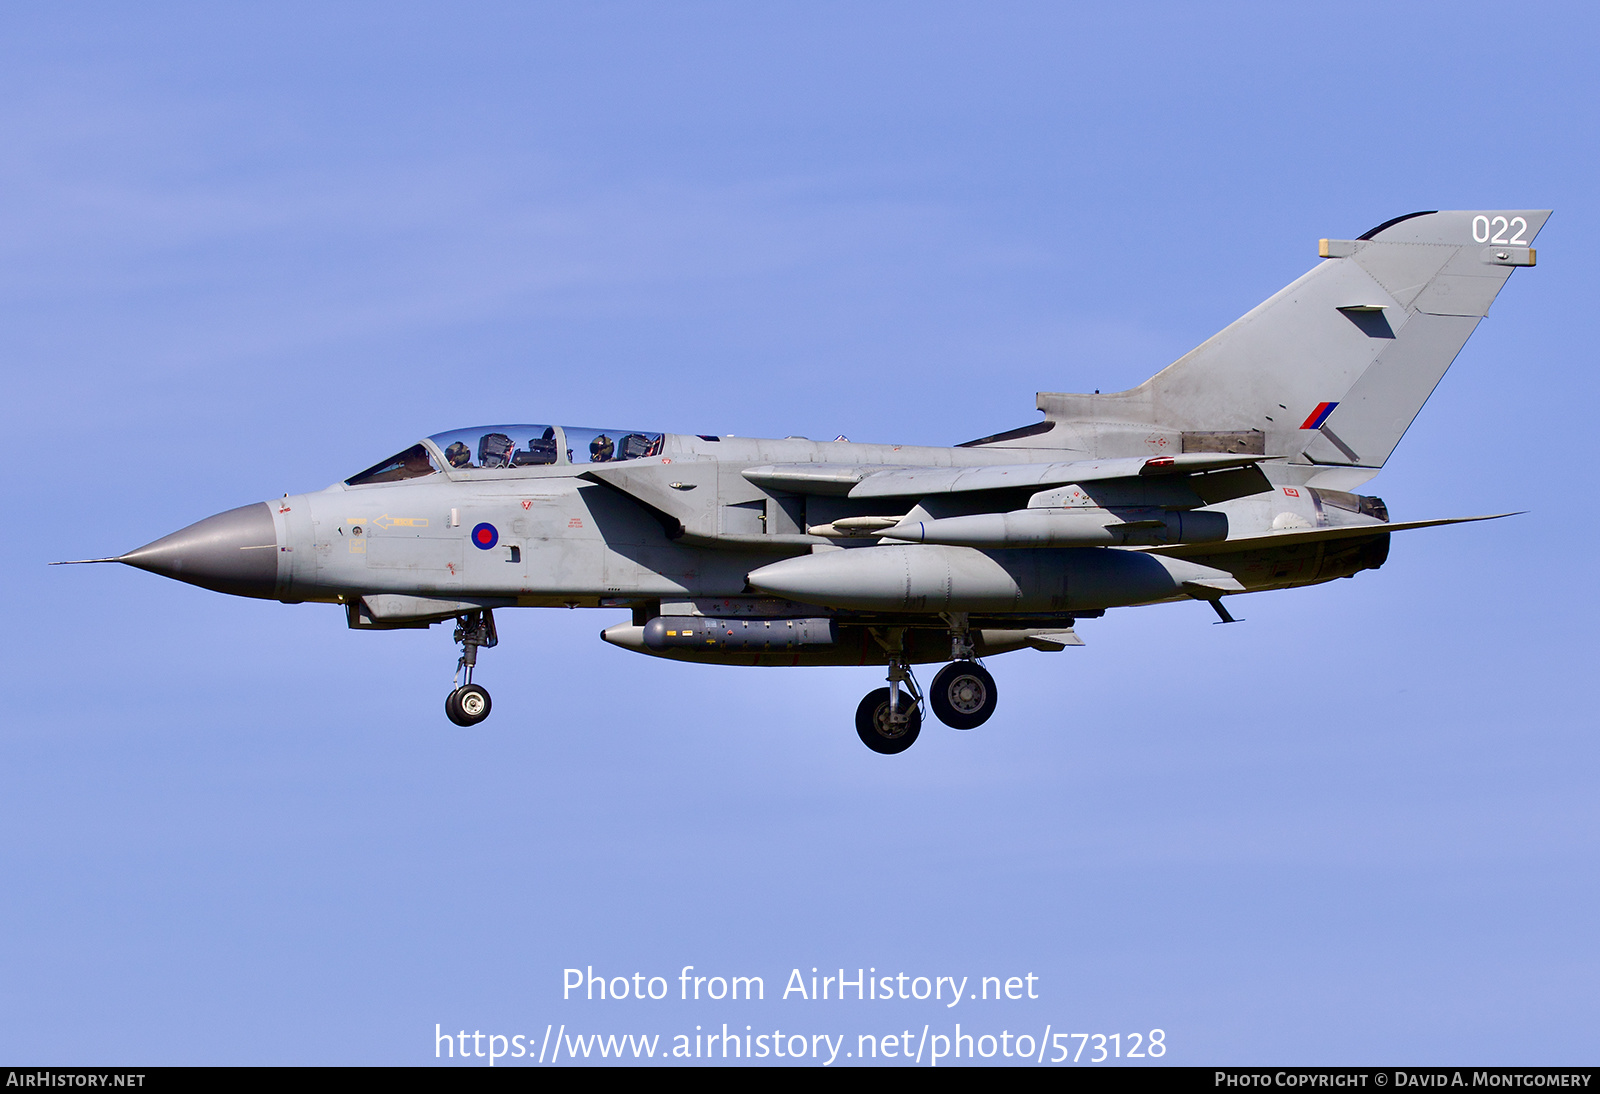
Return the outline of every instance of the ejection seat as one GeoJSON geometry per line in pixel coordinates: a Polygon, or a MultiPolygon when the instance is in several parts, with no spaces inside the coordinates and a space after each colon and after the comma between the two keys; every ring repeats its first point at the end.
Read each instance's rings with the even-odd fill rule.
{"type": "Polygon", "coordinates": [[[488,433],[481,437],[478,448],[479,467],[508,467],[512,465],[511,457],[516,445],[509,436],[503,433],[488,433]]]}

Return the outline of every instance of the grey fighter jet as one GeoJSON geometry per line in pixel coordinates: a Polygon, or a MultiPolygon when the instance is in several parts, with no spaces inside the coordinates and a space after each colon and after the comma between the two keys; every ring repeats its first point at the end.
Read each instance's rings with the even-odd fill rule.
{"type": "Polygon", "coordinates": [[[490,713],[490,694],[472,678],[479,650],[496,645],[495,610],[514,607],[592,607],[632,612],[600,637],[628,651],[686,661],[764,666],[887,665],[888,686],[867,694],[855,715],[859,738],[876,753],[900,753],[918,738],[925,701],[947,726],[972,730],[996,711],[997,685],[980,658],[1026,648],[1053,651],[1080,644],[1074,624],[1114,608],[1191,599],[1205,602],[1230,623],[1229,596],[1324,582],[1383,565],[1392,533],[1455,520],[1391,521],[1383,500],[1357,492],[1382,466],[1515,267],[1534,265],[1533,243],[1548,210],[1414,212],[1348,240],[1322,239],[1315,268],[1137,388],[1108,394],[1039,393],[1040,421],[950,447],[737,437],[506,423],[438,433],[328,488],[217,514],[111,560],[233,595],[340,605],[352,630],[423,628],[453,620],[461,653],[445,712],[458,726],[478,723],[490,713]],[[923,693],[911,666],[948,661],[923,693]]]}

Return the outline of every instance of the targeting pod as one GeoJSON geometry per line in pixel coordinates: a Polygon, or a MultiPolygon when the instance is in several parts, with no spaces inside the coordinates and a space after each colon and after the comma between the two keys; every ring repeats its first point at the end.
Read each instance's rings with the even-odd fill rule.
{"type": "Polygon", "coordinates": [[[644,626],[643,641],[648,650],[659,651],[675,649],[772,651],[831,646],[837,641],[837,626],[831,618],[732,619],[685,616],[657,616],[644,626]]]}

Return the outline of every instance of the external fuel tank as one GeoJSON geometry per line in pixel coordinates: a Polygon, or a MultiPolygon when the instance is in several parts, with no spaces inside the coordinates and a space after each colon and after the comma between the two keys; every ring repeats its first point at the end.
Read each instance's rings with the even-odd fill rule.
{"type": "Polygon", "coordinates": [[[1185,595],[1215,596],[1244,589],[1229,573],[1196,563],[1139,552],[1098,548],[1064,549],[982,550],[969,547],[919,544],[840,549],[787,559],[752,571],[747,578],[750,587],[763,593],[833,608],[921,612],[1065,612],[1153,602],[1185,595]]]}

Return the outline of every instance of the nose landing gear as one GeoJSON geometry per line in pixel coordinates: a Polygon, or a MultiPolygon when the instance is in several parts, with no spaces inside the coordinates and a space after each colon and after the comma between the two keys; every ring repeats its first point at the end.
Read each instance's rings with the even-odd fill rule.
{"type": "Polygon", "coordinates": [[[447,695],[445,706],[447,717],[455,724],[464,727],[474,725],[486,718],[492,707],[491,699],[486,689],[476,684],[469,684],[455,689],[447,695]]]}
{"type": "Polygon", "coordinates": [[[451,723],[464,727],[478,724],[489,715],[492,705],[488,690],[472,682],[478,648],[492,648],[498,641],[491,609],[463,614],[458,619],[453,639],[463,648],[453,683],[457,684],[445,700],[445,712],[451,723]]]}

